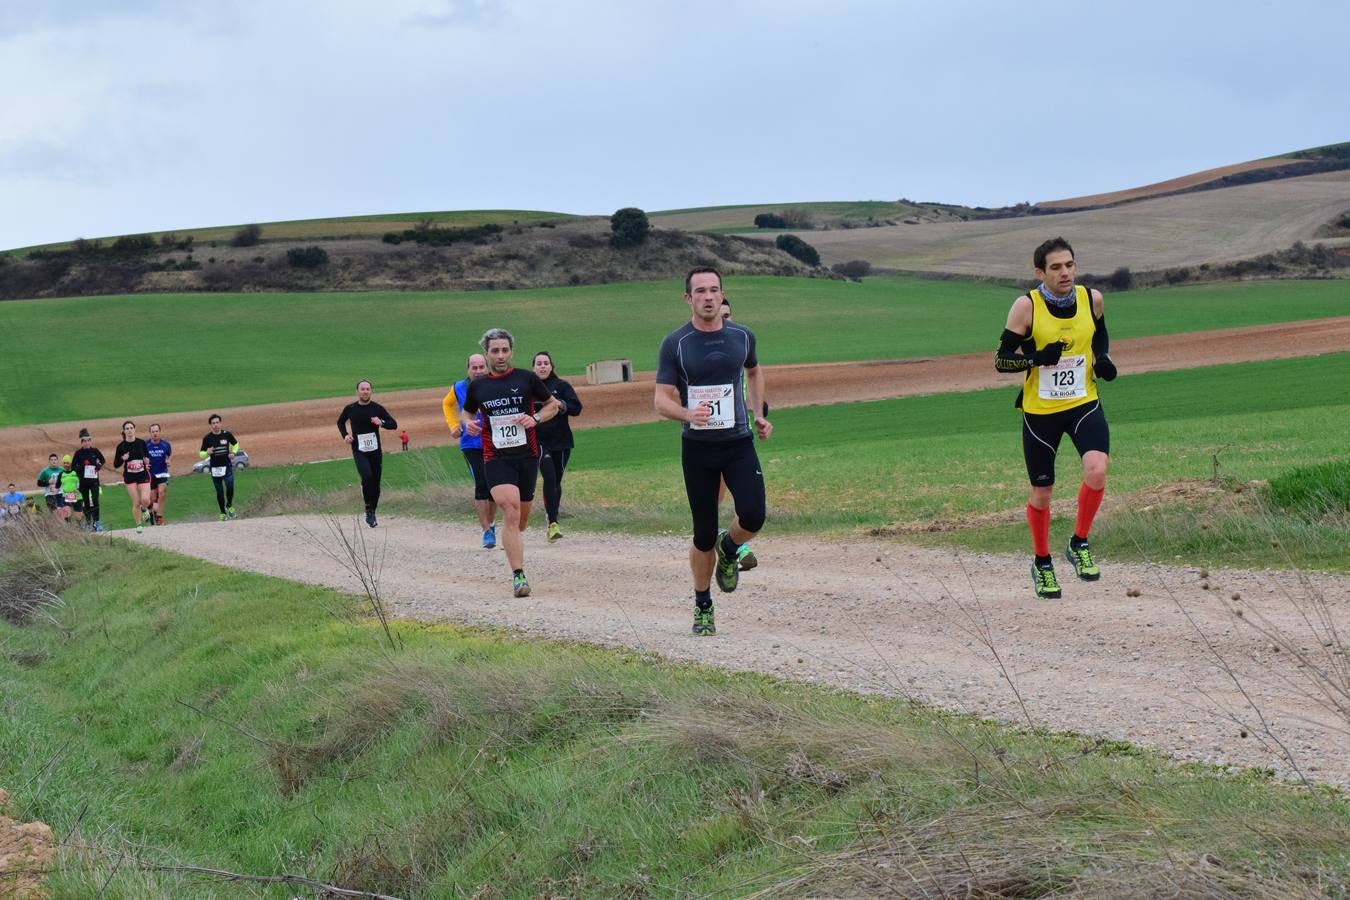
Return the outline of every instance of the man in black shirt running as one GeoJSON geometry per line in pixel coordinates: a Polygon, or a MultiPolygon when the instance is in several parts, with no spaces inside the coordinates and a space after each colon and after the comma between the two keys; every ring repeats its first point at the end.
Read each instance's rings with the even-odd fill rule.
{"type": "Polygon", "coordinates": [[[665,338],[659,352],[654,406],[660,416],[682,422],[682,468],[693,521],[693,544],[689,555],[695,595],[694,635],[716,634],[710,586],[714,574],[721,591],[734,592],[738,583],[737,552],[762,529],[766,516],[765,486],[749,423],[761,440],[767,440],[774,429],[765,416],[746,413],[764,409],[764,379],[759,368],[754,334],[743,326],[721,316],[723,293],[720,272],[710,267],[698,267],[686,277],[684,299],[692,311],[691,321],[665,338]],[[718,492],[723,479],[734,500],[735,515],[728,529],[718,532],[718,492]]]}
{"type": "Polygon", "coordinates": [[[240,452],[239,442],[232,432],[223,429],[222,420],[220,414],[213,414],[207,419],[211,430],[202,439],[199,456],[204,460],[209,460],[208,470],[212,478],[219,510],[219,521],[235,518],[237,514],[234,505],[234,462],[236,454],[240,452]]]}
{"type": "Polygon", "coordinates": [[[523,532],[527,526],[537,480],[539,449],[535,427],[558,414],[561,405],[534,372],[512,368],[514,337],[504,329],[495,328],[485,332],[480,343],[488,359],[489,375],[469,382],[461,412],[462,423],[470,435],[481,435],[485,475],[492,497],[503,513],[502,543],[513,574],[513,594],[517,597],[529,596],[530,587],[523,569],[523,532]],[[477,414],[482,411],[483,425],[479,425],[477,414]]]}
{"type": "Polygon", "coordinates": [[[365,521],[371,529],[377,526],[376,511],[380,495],[382,470],[382,448],[379,433],[381,427],[392,431],[398,427],[395,420],[382,405],[371,400],[372,388],[368,379],[357,383],[357,400],[344,408],[337,420],[337,427],[344,440],[351,446],[355,464],[360,477],[365,508],[365,521]]]}

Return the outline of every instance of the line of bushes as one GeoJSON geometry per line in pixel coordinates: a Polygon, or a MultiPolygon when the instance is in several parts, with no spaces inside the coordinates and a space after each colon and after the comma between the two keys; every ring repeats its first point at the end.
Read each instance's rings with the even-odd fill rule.
{"type": "Polygon", "coordinates": [[[486,243],[489,239],[496,238],[504,231],[503,226],[491,223],[477,226],[443,228],[432,225],[422,225],[399,232],[389,231],[382,236],[382,242],[395,245],[408,241],[427,246],[448,246],[457,242],[471,241],[478,243],[486,243]]]}

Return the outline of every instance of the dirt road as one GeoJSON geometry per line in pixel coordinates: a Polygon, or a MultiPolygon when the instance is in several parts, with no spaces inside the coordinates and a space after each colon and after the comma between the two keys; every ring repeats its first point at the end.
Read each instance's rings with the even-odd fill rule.
{"type": "MultiPolygon", "coordinates": [[[[842,396],[858,401],[1004,386],[1012,391],[1016,380],[993,371],[992,348],[987,353],[896,360],[765,367],[770,401],[774,409],[835,402],[842,396]]],[[[1350,316],[1311,321],[1113,341],[1113,357],[1127,374],[1227,363],[1307,356],[1350,349],[1350,316]]],[[[275,466],[347,456],[334,425],[339,411],[352,397],[220,409],[225,426],[238,436],[255,466],[275,466]]],[[[6,480],[30,481],[45,464],[49,452],[73,453],[79,428],[88,426],[109,459],[120,436],[121,418],[0,428],[0,473],[11,473],[6,480]]],[[[585,409],[572,426],[579,429],[652,421],[652,373],[645,372],[634,383],[594,386],[575,384],[585,409]]],[[[440,407],[445,388],[385,393],[377,397],[411,434],[413,449],[451,443],[440,407]]],[[[179,449],[175,472],[195,460],[199,439],[206,431],[207,411],[158,415],[165,436],[179,449]]]]}
{"type": "MultiPolygon", "coordinates": [[[[1214,571],[1103,562],[1104,579],[1096,584],[1077,583],[1061,561],[1066,598],[1052,603],[1033,599],[1024,557],[952,553],[863,538],[842,543],[770,536],[755,542],[761,563],[731,596],[716,594],[718,636],[692,638],[686,538],[574,533],[549,546],[538,531],[526,533],[527,561],[534,596],[513,600],[502,553],[477,549],[478,535],[472,527],[393,517],[359,533],[381,551],[381,590],[399,617],[510,627],[534,635],[629,647],[674,658],[922,700],[1021,724],[1031,723],[1155,747],[1185,759],[1292,770],[1273,740],[1278,738],[1310,779],[1350,785],[1350,723],[1319,703],[1315,668],[1332,664],[1321,633],[1310,629],[1317,597],[1342,635],[1350,632],[1350,577],[1249,571],[1214,571]],[[1285,647],[1256,631],[1256,623],[1288,637],[1285,647]],[[1272,731],[1263,735],[1257,709],[1272,731]]],[[[170,526],[125,538],[238,568],[355,592],[356,580],[322,551],[338,542],[322,517],[279,517],[170,526]]]]}

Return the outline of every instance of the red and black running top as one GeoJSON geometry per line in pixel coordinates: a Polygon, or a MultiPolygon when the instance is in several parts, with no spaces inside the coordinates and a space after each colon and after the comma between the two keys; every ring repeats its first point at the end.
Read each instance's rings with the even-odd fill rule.
{"type": "Polygon", "coordinates": [[[482,413],[482,445],[484,462],[496,458],[521,458],[539,455],[535,428],[522,427],[514,421],[521,415],[532,415],[551,397],[551,393],[538,376],[531,371],[514,368],[500,375],[493,374],[473,380],[468,384],[463,409],[470,414],[482,413]]]}

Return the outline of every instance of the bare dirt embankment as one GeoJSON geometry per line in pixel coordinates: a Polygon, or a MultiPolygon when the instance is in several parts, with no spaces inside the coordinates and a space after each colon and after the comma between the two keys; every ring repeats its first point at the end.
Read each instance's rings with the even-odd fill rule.
{"type": "MultiPolygon", "coordinates": [[[[1011,392],[1016,381],[993,371],[991,352],[930,358],[766,367],[769,401],[774,408],[830,403],[845,397],[857,401],[1006,386],[1011,392]]],[[[1113,341],[1113,355],[1124,373],[1136,373],[1226,363],[1297,357],[1350,349],[1350,316],[1331,319],[1113,341]]],[[[220,409],[227,427],[237,435],[255,465],[283,465],[340,457],[348,453],[334,426],[339,412],[351,397],[220,409]]],[[[108,456],[120,433],[121,418],[0,428],[0,473],[36,473],[45,465],[48,453],[74,451],[79,428],[88,426],[108,456]]],[[[579,429],[652,421],[652,373],[646,372],[634,383],[590,386],[574,382],[585,408],[572,427],[579,429]]],[[[414,449],[451,443],[441,410],[444,388],[392,392],[377,397],[410,432],[414,449]]],[[[207,411],[160,415],[164,435],[179,448],[177,472],[184,472],[206,430],[207,411]]]]}
{"type": "Polygon", "coordinates": [[[43,885],[55,855],[55,841],[51,827],[41,822],[20,823],[6,815],[9,797],[4,790],[0,788],[0,896],[25,900],[40,900],[48,895],[43,885]]]}
{"type": "MultiPolygon", "coordinates": [[[[1093,584],[1067,580],[1064,600],[1047,602],[1032,598],[1026,558],[923,549],[868,539],[835,542],[770,536],[755,541],[760,567],[744,576],[735,594],[716,594],[718,635],[692,638],[686,538],[573,533],[551,546],[537,529],[526,533],[526,564],[535,593],[525,600],[512,598],[503,553],[478,549],[479,533],[469,526],[387,516],[374,532],[345,519],[379,550],[381,592],[398,617],[516,628],[532,635],[629,647],[671,658],[915,699],[1012,722],[1063,729],[1155,747],[1184,759],[1292,770],[1277,741],[1310,779],[1350,785],[1350,751],[1346,720],[1323,705],[1315,668],[1333,663],[1317,629],[1317,597],[1341,635],[1350,631],[1350,577],[1214,570],[1103,562],[1104,578],[1093,584]],[[1256,623],[1290,639],[1284,646],[1257,631],[1256,623]]],[[[359,593],[356,579],[332,562],[339,545],[323,518],[306,516],[170,525],[126,538],[237,568],[359,593]]]]}

